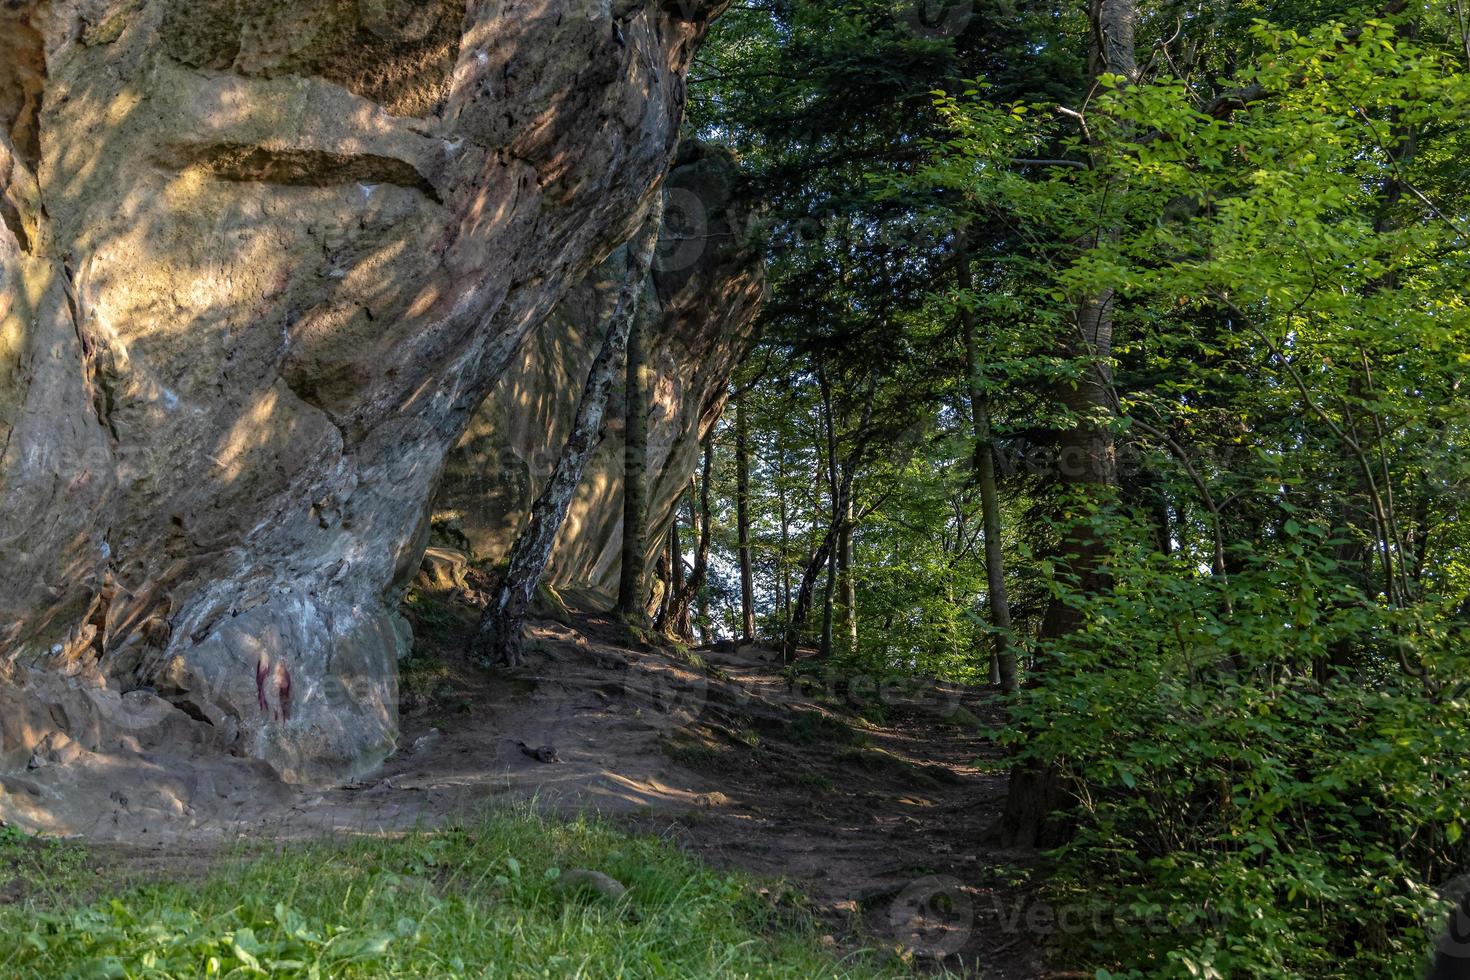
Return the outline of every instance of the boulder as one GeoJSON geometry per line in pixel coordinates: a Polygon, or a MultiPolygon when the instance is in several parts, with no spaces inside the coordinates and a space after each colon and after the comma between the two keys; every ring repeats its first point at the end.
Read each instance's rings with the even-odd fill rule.
{"type": "Polygon", "coordinates": [[[466,574],[469,567],[469,557],[462,551],[432,544],[425,550],[415,582],[417,588],[430,592],[448,592],[467,588],[466,574]]]}
{"type": "MultiPolygon", "coordinates": [[[[67,810],[83,760],[122,784],[188,771],[226,755],[266,760],[272,772],[297,783],[346,781],[373,768],[396,745],[396,663],[408,636],[395,610],[427,544],[430,500],[447,452],[563,296],[631,235],[674,154],[684,101],[686,68],[719,1],[491,0],[12,0],[0,7],[0,741],[0,817],[63,830],[85,815],[67,810]],[[32,756],[53,760],[58,731],[81,747],[73,762],[25,769],[32,756]]],[[[229,779],[170,782],[169,799],[229,779]]]]}

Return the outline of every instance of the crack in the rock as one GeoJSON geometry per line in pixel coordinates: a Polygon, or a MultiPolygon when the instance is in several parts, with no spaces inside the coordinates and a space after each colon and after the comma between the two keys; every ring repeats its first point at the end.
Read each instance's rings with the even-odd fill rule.
{"type": "Polygon", "coordinates": [[[369,185],[389,184],[419,191],[436,203],[443,203],[437,188],[412,164],[399,158],[375,154],[341,154],[309,149],[274,149],[244,144],[223,143],[189,148],[184,153],[183,163],[222,180],[319,187],[350,183],[369,185]]]}

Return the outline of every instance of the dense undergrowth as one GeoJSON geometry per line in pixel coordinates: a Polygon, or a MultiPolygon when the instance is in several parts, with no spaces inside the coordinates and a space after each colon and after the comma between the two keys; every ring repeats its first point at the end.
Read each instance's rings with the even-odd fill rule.
{"type": "Polygon", "coordinates": [[[197,881],[175,873],[168,882],[111,883],[83,845],[28,840],[12,833],[0,838],[0,874],[19,877],[27,889],[22,900],[0,907],[0,975],[8,977],[443,977],[538,976],[565,977],[872,977],[884,972],[868,958],[841,958],[821,945],[808,917],[787,895],[777,902],[747,879],[713,871],[659,839],[632,836],[595,819],[561,821],[526,810],[493,813],[467,827],[390,838],[377,836],[294,845],[268,856],[237,853],[197,881]],[[585,884],[570,885],[589,869],[626,885],[627,895],[615,900],[585,884]]]}
{"type": "Polygon", "coordinates": [[[1107,597],[1077,597],[1087,619],[1079,632],[1041,652],[1046,668],[1012,705],[1013,727],[998,735],[1032,765],[1053,766],[1077,802],[1047,890],[1059,916],[1057,959],[1084,963],[1117,977],[1421,977],[1470,862],[1465,786],[1470,779],[1470,726],[1466,726],[1470,640],[1463,625],[1416,611],[1389,611],[1332,589],[1330,544],[1304,548],[1295,563],[1247,561],[1231,581],[1183,577],[1163,555],[1113,550],[1114,587],[1107,597]],[[1428,669],[1425,679],[1389,668],[1395,644],[1412,644],[1428,669]]]}

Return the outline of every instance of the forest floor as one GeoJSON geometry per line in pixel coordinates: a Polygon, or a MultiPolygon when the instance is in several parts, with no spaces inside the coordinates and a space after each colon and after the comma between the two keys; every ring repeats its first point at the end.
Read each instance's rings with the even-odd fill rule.
{"type": "Polygon", "coordinates": [[[573,613],[529,624],[526,663],[519,669],[488,672],[473,668],[462,654],[479,610],[466,597],[420,597],[409,609],[420,642],[403,675],[401,748],[372,779],[349,786],[291,797],[231,828],[207,828],[167,841],[109,843],[96,858],[133,876],[206,874],[228,841],[264,842],[345,833],[373,834],[456,824],[497,805],[529,801],[559,814],[591,810],[672,841],[714,867],[748,872],[768,880],[778,903],[803,894],[837,949],[893,949],[922,969],[938,965],[960,974],[1005,980],[1046,976],[1040,957],[1045,937],[1026,930],[1033,888],[1027,880],[1025,856],[999,851],[982,841],[1004,798],[1007,776],[1001,752],[982,732],[998,718],[987,693],[923,679],[866,683],[807,670],[792,684],[771,651],[757,646],[691,650],[630,644],[609,616],[573,613]],[[554,749],[556,762],[533,757],[542,746],[554,749]]]}
{"type": "Polygon", "coordinates": [[[488,674],[465,665],[462,653],[479,611],[472,603],[428,599],[415,616],[416,633],[431,652],[407,665],[402,744],[426,746],[391,759],[379,782],[351,793],[407,798],[434,815],[483,798],[533,799],[559,809],[593,808],[677,841],[712,865],[785,880],[810,900],[840,946],[887,945],[965,974],[1000,979],[1042,976],[1041,937],[1027,931],[1027,858],[982,843],[1004,800],[1008,770],[1001,751],[983,732],[999,720],[989,692],[924,679],[852,678],[805,669],[792,684],[774,652],[759,646],[679,649],[629,645],[624,630],[606,615],[574,613],[530,624],[524,668],[488,674]],[[519,744],[555,747],[560,763],[542,763],[525,754],[519,744]]]}

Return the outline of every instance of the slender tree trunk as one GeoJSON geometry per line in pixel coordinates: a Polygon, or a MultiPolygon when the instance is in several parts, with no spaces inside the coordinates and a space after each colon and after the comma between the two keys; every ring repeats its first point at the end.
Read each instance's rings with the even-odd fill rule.
{"type": "Polygon", "coordinates": [[[684,505],[682,497],[676,503],[670,526],[668,544],[669,580],[664,603],[654,627],[659,630],[677,632],[675,621],[678,614],[677,598],[684,589],[685,571],[680,534],[680,524],[679,513],[684,505]]]}
{"type": "Polygon", "coordinates": [[[484,664],[498,663],[519,666],[522,623],[542,579],[558,533],[600,429],[608,395],[625,352],[629,330],[658,237],[663,209],[662,195],[659,191],[630,247],[628,269],[600,350],[588,373],[570,435],[545,488],[532,507],[530,521],[512,546],[506,575],[481,618],[471,649],[476,659],[484,664]]]}
{"type": "Polygon", "coordinates": [[[823,618],[819,644],[819,656],[826,658],[832,656],[834,640],[834,612],[837,583],[837,560],[838,548],[833,547],[828,555],[823,596],[823,618]]]}
{"type": "Polygon", "coordinates": [[[787,627],[783,647],[783,662],[789,665],[795,661],[801,633],[810,610],[818,576],[827,563],[835,538],[834,529],[828,528],[811,559],[806,566],[787,627]]]}
{"type": "Polygon", "coordinates": [[[792,583],[790,559],[790,522],[786,491],[786,477],[784,447],[778,447],[777,456],[778,503],[780,527],[779,580],[781,588],[782,632],[790,626],[792,612],[792,583]]]}
{"type": "Polygon", "coordinates": [[[693,591],[693,602],[697,612],[695,624],[701,644],[709,642],[711,628],[709,598],[707,589],[709,556],[712,544],[711,475],[711,462],[713,454],[713,435],[711,434],[704,447],[704,460],[699,498],[699,528],[698,551],[696,555],[696,578],[699,584],[693,591]]]}
{"type": "MultiPolygon", "coordinates": [[[[830,385],[823,365],[818,365],[818,376],[822,398],[822,408],[826,443],[825,447],[827,479],[831,509],[830,520],[831,533],[840,537],[844,512],[843,502],[839,500],[837,450],[830,385]]],[[[833,628],[838,546],[835,540],[827,556],[825,583],[823,593],[823,612],[819,643],[819,656],[824,659],[830,657],[833,649],[833,628]]]]}
{"type": "Polygon", "coordinates": [[[640,626],[646,626],[645,590],[644,585],[647,543],[647,455],[649,403],[647,356],[649,310],[645,309],[633,319],[628,342],[625,377],[624,516],[619,588],[616,612],[625,620],[637,620],[640,626]]]}
{"type": "Polygon", "coordinates": [[[737,392],[735,399],[735,443],[736,451],[738,555],[741,585],[741,643],[753,643],[755,637],[754,582],[750,536],[749,467],[748,423],[745,410],[743,393],[737,392]]]}
{"type": "MultiPolygon", "coordinates": [[[[990,425],[988,396],[985,386],[977,323],[973,311],[962,301],[960,315],[964,334],[975,445],[974,454],[975,473],[982,504],[982,529],[986,562],[988,605],[994,633],[994,647],[991,655],[992,677],[1005,693],[1015,693],[1019,688],[1017,664],[1011,640],[1012,623],[1008,599],[1001,535],[1001,516],[995,462],[995,449],[990,425]]],[[[968,294],[973,286],[968,254],[962,243],[958,266],[960,289],[968,294]]]]}
{"type": "Polygon", "coordinates": [[[839,537],[837,552],[842,614],[841,621],[843,640],[849,654],[855,654],[858,648],[858,622],[856,600],[856,578],[853,566],[854,556],[854,513],[851,499],[847,503],[844,522],[839,537]]]}
{"type": "Polygon", "coordinates": [[[690,585],[691,596],[697,603],[700,613],[702,634],[708,631],[708,607],[706,586],[708,582],[709,562],[713,539],[713,514],[712,510],[714,439],[712,431],[706,438],[703,449],[703,458],[698,499],[699,511],[699,534],[694,571],[690,585]]]}
{"type": "Polygon", "coordinates": [[[708,573],[708,561],[712,543],[711,483],[713,455],[712,433],[704,442],[703,461],[699,482],[697,511],[691,503],[691,518],[697,529],[697,541],[693,569],[688,579],[678,591],[674,599],[673,627],[675,635],[689,642],[694,641],[694,630],[690,612],[705,586],[708,573]]]}
{"type": "MultiPolygon", "coordinates": [[[[1058,439],[1058,469],[1063,488],[1101,503],[1116,483],[1115,443],[1105,421],[1110,410],[1109,390],[1115,290],[1104,288],[1078,301],[1074,333],[1067,341],[1065,355],[1082,366],[1077,384],[1062,389],[1061,402],[1078,421],[1058,439]]],[[[1002,843],[1022,848],[1053,843],[1064,833],[1055,816],[1071,804],[1071,796],[1058,768],[1052,765],[1032,764],[1013,767],[1005,806],[997,829],[1002,843]]],[[[1089,0],[1092,39],[1090,63],[1094,79],[1103,74],[1121,75],[1128,85],[1138,80],[1134,33],[1136,17],[1135,0],[1089,0]]],[[[1089,595],[1106,588],[1105,547],[1088,521],[1072,521],[1063,533],[1055,567],[1073,580],[1073,587],[1089,595]]],[[[1068,636],[1082,625],[1080,611],[1060,598],[1053,598],[1045,612],[1039,637],[1044,641],[1068,636]]],[[[1099,227],[1094,241],[1078,243],[1086,247],[1115,234],[1111,228],[1099,227]]]]}
{"type": "Polygon", "coordinates": [[[657,584],[657,601],[651,604],[651,613],[656,628],[660,628],[666,620],[669,603],[672,594],[671,569],[668,541],[659,550],[655,568],[655,577],[657,584]]]}
{"type": "Polygon", "coordinates": [[[1159,551],[1166,556],[1173,553],[1174,529],[1171,515],[1169,498],[1166,490],[1156,478],[1150,480],[1146,490],[1148,497],[1148,507],[1153,519],[1156,539],[1159,551]]]}
{"type": "MultiPolygon", "coordinates": [[[[861,419],[854,436],[854,445],[845,462],[834,467],[832,472],[834,504],[831,510],[832,519],[806,567],[785,632],[782,650],[783,662],[789,665],[795,661],[801,635],[813,601],[817,577],[828,563],[844,524],[856,472],[861,464],[874,431],[870,428],[875,390],[870,383],[861,419]]],[[[819,380],[825,388],[825,377],[819,373],[819,380]]]]}
{"type": "MultiPolygon", "coordinates": [[[[690,570],[684,568],[684,556],[681,549],[679,557],[681,570],[679,578],[679,585],[671,601],[670,612],[669,631],[672,636],[686,643],[693,643],[693,627],[689,599],[689,583],[692,576],[690,570]]],[[[691,499],[688,505],[690,530],[694,535],[697,549],[697,525],[691,499]]],[[[679,518],[677,514],[675,520],[677,525],[679,518]]]]}

